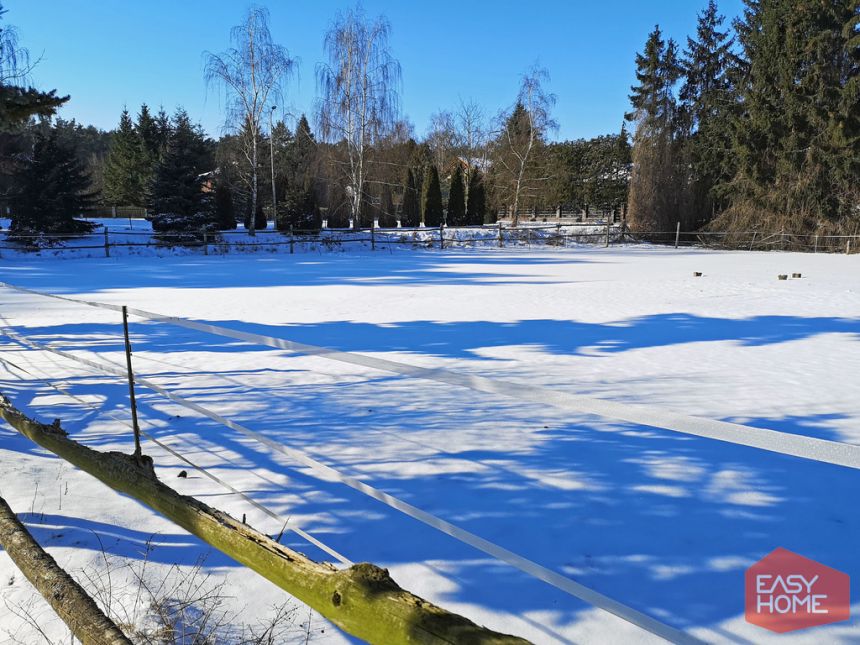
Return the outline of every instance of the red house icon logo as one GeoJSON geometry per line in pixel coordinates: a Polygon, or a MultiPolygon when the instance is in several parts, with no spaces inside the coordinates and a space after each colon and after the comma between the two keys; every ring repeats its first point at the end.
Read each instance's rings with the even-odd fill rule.
{"type": "Polygon", "coordinates": [[[850,616],[850,580],[847,574],[782,548],[778,548],[748,568],[745,574],[745,615],[746,621],[772,631],[781,633],[848,620],[850,616]]]}

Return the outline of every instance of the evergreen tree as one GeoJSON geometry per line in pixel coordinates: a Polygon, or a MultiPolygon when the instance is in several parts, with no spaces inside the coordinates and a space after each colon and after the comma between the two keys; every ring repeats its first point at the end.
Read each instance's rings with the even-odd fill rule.
{"type": "Polygon", "coordinates": [[[717,194],[734,175],[734,155],[731,149],[734,112],[738,105],[731,72],[735,60],[732,51],[733,40],[727,31],[719,30],[725,19],[719,14],[715,0],[709,0],[708,7],[699,15],[696,38],[688,38],[684,59],[684,83],[680,93],[687,128],[690,132],[688,149],[691,171],[691,205],[697,221],[706,221],[723,208],[724,204],[717,194]]]}
{"type": "Polygon", "coordinates": [[[52,129],[47,132],[36,132],[32,154],[16,175],[17,192],[13,200],[13,215],[11,230],[13,234],[22,235],[36,234],[59,235],[71,234],[89,231],[94,225],[74,218],[94,205],[96,195],[91,190],[90,178],[74,150],[63,146],[59,143],[57,130],[52,129]]]}
{"type": "Polygon", "coordinates": [[[156,148],[158,160],[160,160],[167,148],[169,144],[171,132],[171,125],[169,116],[162,106],[155,118],[154,138],[157,143],[156,148]]]}
{"type": "Polygon", "coordinates": [[[412,168],[408,166],[403,189],[403,198],[401,206],[401,225],[407,227],[414,227],[419,225],[420,221],[420,216],[419,195],[415,179],[415,175],[412,168]]]}
{"type": "Polygon", "coordinates": [[[425,226],[430,227],[437,227],[442,223],[444,215],[442,203],[441,189],[438,171],[435,165],[430,165],[425,171],[425,178],[423,182],[422,201],[422,220],[425,226]]]}
{"type": "Polygon", "coordinates": [[[135,129],[128,111],[123,109],[118,130],[114,133],[104,172],[104,198],[113,205],[131,206],[144,204],[148,180],[150,175],[145,151],[140,138],[135,129]]]}
{"type": "Polygon", "coordinates": [[[461,165],[458,161],[452,174],[448,205],[447,218],[447,224],[451,226],[462,226],[466,224],[466,209],[463,174],[461,165]]]}
{"type": "Polygon", "coordinates": [[[633,169],[629,192],[629,205],[631,226],[643,230],[668,230],[679,220],[688,228],[689,224],[686,206],[687,186],[687,171],[683,155],[684,149],[683,120],[679,112],[675,94],[675,87],[682,73],[677,53],[677,46],[673,40],[664,41],[658,25],[649,36],[643,53],[636,56],[638,85],[631,87],[630,101],[634,110],[625,117],[636,122],[633,152],[633,169]]]}
{"type": "Polygon", "coordinates": [[[162,151],[162,140],[158,121],[152,116],[146,103],[143,103],[138,114],[136,124],[136,131],[141,140],[144,149],[149,158],[150,162],[154,166],[158,161],[162,151]]]}
{"type": "Polygon", "coordinates": [[[279,211],[276,223],[279,229],[287,230],[292,226],[294,230],[313,230],[319,228],[320,224],[317,212],[317,203],[315,187],[315,164],[317,156],[317,145],[308,121],[303,113],[298,121],[294,135],[283,123],[276,124],[274,137],[276,151],[276,182],[279,187],[279,211]]]}
{"type": "Polygon", "coordinates": [[[233,191],[228,181],[221,177],[216,180],[214,195],[215,222],[217,226],[218,230],[233,230],[237,228],[237,223],[234,203],[233,198],[233,191]]]}
{"type": "Polygon", "coordinates": [[[748,230],[749,226],[760,225],[797,232],[853,233],[860,218],[856,205],[860,202],[860,130],[860,90],[860,62],[858,50],[858,0],[746,0],[745,13],[735,27],[746,59],[745,80],[740,89],[740,102],[743,108],[735,133],[734,152],[739,163],[732,185],[732,205],[714,226],[726,229],[748,230]]]}
{"type": "Polygon", "coordinates": [[[475,166],[470,176],[468,196],[466,211],[466,225],[481,225],[485,223],[485,219],[487,215],[486,198],[483,176],[477,166],[475,166]]]}
{"type": "Polygon", "coordinates": [[[167,150],[156,169],[149,205],[155,214],[153,220],[153,228],[157,230],[197,231],[212,220],[208,195],[203,189],[201,175],[211,169],[211,161],[203,133],[199,127],[192,124],[186,112],[180,108],[173,117],[171,134],[167,150]]]}
{"type": "MultiPolygon", "coordinates": [[[[27,49],[18,47],[16,28],[8,26],[0,26],[0,133],[15,132],[28,123],[33,116],[47,118],[53,115],[59,107],[69,100],[69,96],[58,97],[55,90],[48,92],[41,92],[29,87],[24,87],[28,70],[22,69],[19,65],[25,68],[29,55],[27,49]]],[[[0,20],[6,12],[0,3],[0,20]]]]}

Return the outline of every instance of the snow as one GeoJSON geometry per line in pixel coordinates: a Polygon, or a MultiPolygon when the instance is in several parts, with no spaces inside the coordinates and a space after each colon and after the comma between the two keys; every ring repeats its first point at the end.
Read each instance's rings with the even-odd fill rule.
{"type": "MultiPolygon", "coordinates": [[[[681,250],[651,247],[490,248],[372,251],[356,247],[340,253],[185,255],[68,259],[28,256],[0,259],[0,279],[21,286],[195,319],[246,331],[396,360],[826,439],[860,445],[860,276],[857,256],[681,250]],[[776,274],[795,272],[804,277],[778,282],[776,274]]],[[[471,391],[131,318],[135,368],[141,376],[438,516],[709,642],[847,642],[860,639],[858,620],[779,636],[743,622],[743,569],[781,545],[860,579],[859,475],[853,470],[609,419],[471,391]]],[[[352,560],[388,566],[395,580],[413,592],[498,630],[543,642],[631,643],[656,641],[646,633],[315,472],[264,446],[140,388],[138,397],[144,429],[352,560]]],[[[175,563],[189,570],[207,552],[204,570],[229,590],[228,607],[249,622],[265,618],[287,595],[137,503],[115,493],[1,426],[0,433],[0,492],[61,564],[74,572],[105,570],[99,537],[108,556],[138,564],[150,536],[149,573],[164,576],[175,563]]],[[[127,415],[127,385],[55,355],[25,349],[4,337],[0,356],[40,377],[47,374],[99,409],[95,411],[0,362],[0,389],[27,411],[47,420],[59,417],[75,438],[100,449],[130,450],[129,430],[106,413],[127,415]]],[[[0,323],[33,340],[52,343],[93,360],[125,361],[117,314],[0,289],[0,323]]],[[[186,480],[175,475],[187,466],[149,442],[159,475],[183,493],[192,494],[273,536],[282,531],[279,523],[192,470],[186,480]]],[[[56,640],[66,633],[6,557],[0,555],[0,627],[26,643],[34,633],[9,607],[38,606],[41,626],[56,640]]],[[[313,641],[342,642],[348,639],[315,615],[313,641]]],[[[332,558],[289,531],[282,541],[318,560],[332,558]]]]}

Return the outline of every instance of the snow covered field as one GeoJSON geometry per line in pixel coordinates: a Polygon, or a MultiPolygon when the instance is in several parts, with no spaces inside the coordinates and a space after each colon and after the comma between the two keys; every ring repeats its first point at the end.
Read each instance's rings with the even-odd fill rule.
{"type": "MultiPolygon", "coordinates": [[[[860,445],[860,261],[857,256],[639,248],[495,249],[291,255],[0,259],[0,280],[29,288],[173,315],[294,341],[565,392],[860,445]],[[776,274],[794,272],[804,277],[780,282],[776,274]]],[[[860,576],[859,471],[520,400],[514,387],[507,397],[235,341],[162,323],[131,318],[137,374],[235,421],[677,628],[712,642],[848,643],[860,640],[856,601],[853,621],[779,636],[743,622],[744,569],[780,545],[850,574],[856,600],[860,576]]],[[[479,622],[539,642],[631,643],[656,641],[647,633],[290,460],[284,455],[139,387],[138,398],[144,430],[351,560],[386,565],[401,586],[479,622]]],[[[163,577],[175,563],[188,570],[201,559],[212,584],[225,581],[223,605],[238,620],[255,623],[287,599],[284,593],[133,501],[124,498],[29,443],[5,425],[0,426],[0,492],[57,560],[72,572],[102,578],[112,562],[114,600],[144,563],[149,576],[163,577]]],[[[74,437],[97,448],[131,451],[130,431],[109,415],[127,418],[127,384],[55,355],[25,349],[2,333],[5,329],[90,359],[123,363],[121,321],[116,313],[0,289],[0,389],[26,411],[46,421],[59,417],[74,437]],[[61,394],[38,379],[48,375],[87,404],[61,394]]],[[[37,642],[39,637],[24,615],[29,612],[51,640],[68,642],[68,634],[6,556],[0,552],[0,642],[37,642]]],[[[166,482],[276,537],[284,526],[148,441],[145,446],[166,482]]],[[[345,642],[347,638],[316,615],[311,617],[311,642],[345,642]]],[[[288,531],[282,541],[318,560],[333,557],[288,531]]],[[[300,608],[290,638],[303,641],[309,614],[300,608]]]]}

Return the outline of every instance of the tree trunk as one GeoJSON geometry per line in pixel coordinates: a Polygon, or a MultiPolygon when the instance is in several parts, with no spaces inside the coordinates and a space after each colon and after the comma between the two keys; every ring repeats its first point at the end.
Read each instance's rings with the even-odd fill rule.
{"type": "Polygon", "coordinates": [[[88,645],[132,645],[130,641],[102,611],[78,583],[65,572],[47,552],[37,543],[4,500],[0,496],[0,544],[24,575],[50,604],[57,614],[66,624],[77,639],[88,645]]]}
{"type": "Polygon", "coordinates": [[[257,168],[258,158],[256,129],[252,129],[253,142],[252,143],[252,175],[251,198],[251,212],[249,220],[249,225],[248,232],[250,236],[255,237],[256,217],[258,198],[258,175],[257,168]]]}
{"type": "Polygon", "coordinates": [[[525,640],[491,631],[432,604],[399,587],[385,570],[368,563],[357,564],[343,571],[314,561],[301,554],[285,547],[226,514],[212,508],[194,498],[181,495],[158,480],[148,457],[148,467],[135,461],[133,456],[115,452],[101,453],[69,439],[57,421],[49,426],[30,419],[18,410],[0,392],[0,416],[23,435],[98,479],[110,487],[143,503],[222,552],[255,571],[317,611],[344,631],[372,643],[486,643],[523,644],[525,640]]]}

